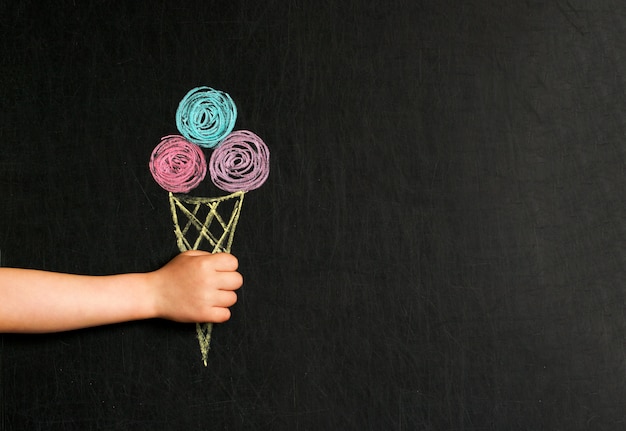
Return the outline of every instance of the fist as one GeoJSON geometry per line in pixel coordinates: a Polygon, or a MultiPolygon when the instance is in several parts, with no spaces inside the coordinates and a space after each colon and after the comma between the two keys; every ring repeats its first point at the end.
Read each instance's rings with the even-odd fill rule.
{"type": "Polygon", "coordinates": [[[229,308],[235,304],[237,300],[236,290],[242,286],[244,280],[238,271],[238,261],[234,256],[228,253],[219,253],[213,254],[202,251],[187,251],[178,255],[163,267],[153,273],[156,316],[180,322],[203,322],[220,323],[228,320],[231,315],[229,308]]]}

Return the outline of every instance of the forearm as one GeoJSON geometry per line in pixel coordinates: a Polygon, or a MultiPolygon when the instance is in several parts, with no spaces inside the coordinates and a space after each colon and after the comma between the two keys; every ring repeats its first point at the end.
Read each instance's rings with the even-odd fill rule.
{"type": "Polygon", "coordinates": [[[25,269],[0,268],[0,332],[54,332],[155,317],[155,312],[150,284],[147,279],[148,274],[125,274],[106,276],[91,276],[67,274],[25,269]]]}

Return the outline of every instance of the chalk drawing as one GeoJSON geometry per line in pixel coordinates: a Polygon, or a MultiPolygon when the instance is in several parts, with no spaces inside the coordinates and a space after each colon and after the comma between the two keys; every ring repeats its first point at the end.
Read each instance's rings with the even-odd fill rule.
{"type": "Polygon", "coordinates": [[[241,190],[248,191],[258,188],[268,179],[270,166],[269,151],[262,139],[252,132],[245,130],[241,130],[230,133],[213,152],[209,162],[209,171],[212,182],[221,189],[230,192],[241,190]]]}
{"type": "Polygon", "coordinates": [[[176,113],[176,121],[177,127],[181,134],[190,141],[205,148],[212,148],[218,145],[233,129],[236,121],[237,113],[236,106],[229,94],[204,86],[191,89],[181,101],[176,113]]]}
{"type": "MultiPolygon", "coordinates": [[[[235,231],[239,218],[245,192],[239,191],[223,197],[211,198],[195,197],[184,195],[176,195],[169,192],[170,206],[178,248],[182,251],[204,249],[213,253],[222,252],[230,253],[235,231]]],[[[206,367],[213,325],[209,323],[197,323],[196,328],[203,362],[206,367]]]]}
{"type": "MultiPolygon", "coordinates": [[[[180,251],[199,250],[230,253],[245,194],[261,186],[268,179],[270,166],[269,150],[261,138],[252,132],[245,130],[233,131],[237,113],[236,107],[229,94],[207,87],[198,87],[188,92],[179,105],[176,115],[176,124],[182,136],[174,135],[165,136],[153,151],[149,163],[150,170],[156,182],[168,192],[171,212],[177,244],[180,251]],[[185,194],[199,185],[208,171],[214,186],[231,194],[219,197],[196,197],[185,194]],[[208,166],[205,158],[198,146],[213,150],[208,166]]],[[[203,364],[207,366],[213,324],[209,323],[197,323],[196,328],[203,364]]]]}
{"type": "Polygon", "coordinates": [[[182,136],[176,135],[170,135],[162,138],[160,143],[154,149],[150,158],[149,167],[154,179],[161,187],[170,192],[181,193],[186,193],[199,185],[206,175],[207,168],[205,156],[201,149],[196,145],[185,140],[182,136]]]}

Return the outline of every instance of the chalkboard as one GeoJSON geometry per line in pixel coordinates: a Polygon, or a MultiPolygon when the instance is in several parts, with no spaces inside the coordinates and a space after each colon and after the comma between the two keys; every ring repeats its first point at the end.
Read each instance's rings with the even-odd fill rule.
{"type": "MultiPolygon", "coordinates": [[[[261,135],[271,151],[271,173],[265,185],[247,194],[232,247],[245,281],[229,322],[215,326],[206,368],[201,360],[193,325],[151,319],[49,335],[0,335],[0,430],[615,430],[624,428],[625,373],[626,159],[626,6],[619,2],[371,1],[318,2],[280,1],[39,2],[20,0],[1,4],[0,265],[95,275],[155,270],[178,253],[167,194],[153,179],[147,165],[152,150],[162,137],[176,132],[175,109],[191,88],[207,86],[228,92],[238,107],[237,127],[261,135]]],[[[201,197],[224,194],[207,180],[190,193],[201,197]]]]}

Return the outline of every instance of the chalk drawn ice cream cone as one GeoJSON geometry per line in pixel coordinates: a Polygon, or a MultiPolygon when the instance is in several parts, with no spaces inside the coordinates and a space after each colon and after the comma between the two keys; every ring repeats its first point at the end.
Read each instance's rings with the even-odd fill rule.
{"type": "MultiPolygon", "coordinates": [[[[239,191],[226,196],[211,198],[180,195],[169,193],[170,206],[178,248],[182,252],[189,250],[205,250],[213,253],[230,252],[245,193],[244,191],[239,191]]],[[[203,361],[206,367],[209,352],[213,323],[195,323],[203,361]]]]}

